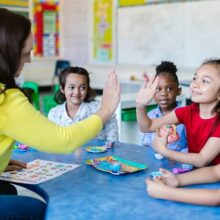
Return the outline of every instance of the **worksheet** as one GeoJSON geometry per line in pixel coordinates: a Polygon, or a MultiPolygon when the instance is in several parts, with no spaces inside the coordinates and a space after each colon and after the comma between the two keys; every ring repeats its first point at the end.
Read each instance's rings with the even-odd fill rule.
{"type": "Polygon", "coordinates": [[[22,183],[29,184],[38,184],[49,180],[59,176],[71,170],[73,170],[80,166],[81,165],[75,164],[71,164],[55,162],[44,160],[37,159],[33,161],[28,163],[27,164],[27,168],[19,171],[15,171],[5,172],[0,176],[0,180],[4,180],[12,182],[22,183]]]}

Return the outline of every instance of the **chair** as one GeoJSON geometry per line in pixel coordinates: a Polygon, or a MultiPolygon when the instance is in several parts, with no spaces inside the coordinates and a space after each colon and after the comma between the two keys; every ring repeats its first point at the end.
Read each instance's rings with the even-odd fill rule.
{"type": "Polygon", "coordinates": [[[54,86],[55,85],[55,81],[57,77],[59,77],[60,72],[64,69],[70,67],[70,61],[66,60],[57,60],[55,65],[55,69],[52,81],[52,85],[54,86]]]}
{"type": "Polygon", "coordinates": [[[51,108],[55,107],[57,104],[54,99],[54,96],[55,94],[51,95],[47,95],[43,96],[42,100],[43,106],[43,111],[44,115],[45,115],[47,116],[51,108]]]}
{"type": "Polygon", "coordinates": [[[34,106],[37,110],[40,110],[39,97],[40,96],[39,91],[39,87],[37,83],[32,81],[27,81],[23,83],[22,87],[25,93],[26,92],[28,96],[29,94],[29,97],[34,106]]]}
{"type": "Polygon", "coordinates": [[[57,104],[54,99],[55,93],[59,90],[59,86],[56,81],[56,80],[59,76],[60,72],[64,69],[70,67],[70,61],[66,60],[57,60],[55,65],[55,69],[54,74],[52,80],[52,95],[47,95],[42,98],[43,106],[43,111],[46,116],[47,116],[50,109],[56,106],[57,104]]]}

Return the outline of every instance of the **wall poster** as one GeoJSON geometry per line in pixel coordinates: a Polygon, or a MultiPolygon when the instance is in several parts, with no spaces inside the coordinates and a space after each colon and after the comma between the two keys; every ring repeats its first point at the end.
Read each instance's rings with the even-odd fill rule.
{"type": "Polygon", "coordinates": [[[59,56],[60,47],[59,44],[60,39],[59,28],[59,3],[56,1],[44,1],[34,0],[33,3],[33,13],[34,45],[34,56],[41,57],[54,57],[59,56]]]}
{"type": "Polygon", "coordinates": [[[92,57],[92,62],[99,63],[112,63],[114,62],[115,46],[114,31],[115,33],[114,27],[115,29],[114,20],[114,0],[94,0],[92,6],[93,16],[92,18],[93,22],[92,29],[93,27],[92,34],[92,47],[91,51],[92,57]]]}

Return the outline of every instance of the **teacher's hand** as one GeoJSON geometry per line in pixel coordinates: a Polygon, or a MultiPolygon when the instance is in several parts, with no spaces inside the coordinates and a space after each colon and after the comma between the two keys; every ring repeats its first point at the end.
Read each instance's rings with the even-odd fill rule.
{"type": "Polygon", "coordinates": [[[110,119],[110,118],[117,108],[120,100],[120,85],[118,81],[117,75],[114,70],[113,72],[109,73],[107,78],[103,92],[101,103],[101,107],[99,111],[96,114],[102,119],[103,123],[110,119]]]}
{"type": "Polygon", "coordinates": [[[26,164],[26,163],[20,161],[14,160],[11,159],[9,162],[9,163],[6,169],[5,170],[6,172],[11,171],[20,170],[27,167],[26,164]]]}

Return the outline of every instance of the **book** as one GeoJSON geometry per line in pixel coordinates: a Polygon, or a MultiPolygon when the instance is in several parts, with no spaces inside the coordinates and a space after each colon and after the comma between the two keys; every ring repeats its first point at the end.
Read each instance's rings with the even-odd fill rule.
{"type": "Polygon", "coordinates": [[[69,164],[65,163],[55,162],[44,160],[37,159],[33,161],[28,163],[27,162],[27,167],[28,168],[17,171],[3,172],[0,177],[0,180],[3,180],[13,182],[28,184],[38,184],[49,180],[55,178],[80,166],[81,165],[75,164],[69,164]]]}

